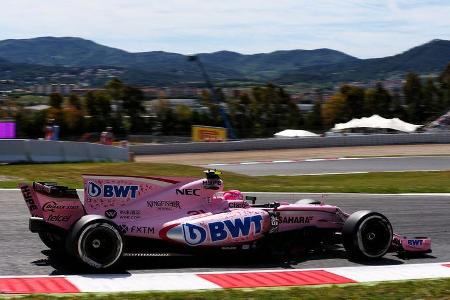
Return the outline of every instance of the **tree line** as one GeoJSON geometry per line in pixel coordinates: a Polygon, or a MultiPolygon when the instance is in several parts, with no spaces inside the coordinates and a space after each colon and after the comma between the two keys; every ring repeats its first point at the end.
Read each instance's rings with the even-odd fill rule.
{"type": "Polygon", "coordinates": [[[353,118],[367,117],[376,114],[385,117],[396,117],[408,122],[419,124],[423,124],[428,122],[447,112],[450,106],[450,63],[441,74],[436,78],[429,77],[422,80],[416,73],[410,73],[406,75],[406,78],[401,90],[393,93],[384,88],[381,83],[377,83],[375,87],[366,89],[361,87],[350,85],[343,85],[329,100],[322,104],[317,104],[314,111],[315,129],[322,129],[332,127],[335,123],[346,122],[353,118]]]}
{"type": "Polygon", "coordinates": [[[328,100],[318,99],[309,113],[302,113],[289,94],[281,87],[271,84],[255,87],[235,97],[226,98],[219,88],[214,94],[219,101],[213,101],[212,95],[204,90],[199,101],[201,106],[194,108],[184,105],[173,107],[167,100],[161,99],[149,111],[145,106],[147,100],[140,89],[125,84],[116,78],[108,82],[102,90],[90,91],[83,97],[73,94],[67,97],[55,93],[50,95],[49,109],[32,113],[17,106],[10,114],[16,120],[18,136],[32,138],[42,137],[45,125],[51,120],[60,126],[61,138],[75,138],[89,132],[101,132],[108,126],[112,127],[115,135],[140,134],[177,135],[190,135],[191,125],[223,126],[224,122],[220,109],[221,104],[228,115],[235,133],[239,138],[270,137],[276,132],[286,129],[303,129],[322,132],[332,127],[335,123],[344,122],[356,117],[366,117],[376,114],[386,117],[397,117],[405,121],[418,124],[423,124],[446,112],[450,106],[450,63],[437,78],[421,78],[416,74],[409,72],[400,92],[391,92],[378,82],[374,88],[365,88],[353,85],[342,85],[328,100]]]}

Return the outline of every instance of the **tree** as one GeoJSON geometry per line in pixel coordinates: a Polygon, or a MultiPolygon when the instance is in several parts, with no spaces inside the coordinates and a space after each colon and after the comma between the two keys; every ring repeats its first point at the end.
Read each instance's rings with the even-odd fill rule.
{"type": "Polygon", "coordinates": [[[97,131],[99,132],[104,130],[107,125],[108,127],[111,123],[111,105],[110,96],[106,93],[102,91],[91,91],[86,94],[84,101],[84,105],[88,116],[88,130],[93,131],[97,131]]]}
{"type": "Polygon", "coordinates": [[[83,130],[83,112],[79,109],[72,105],[68,105],[62,109],[63,117],[63,121],[67,131],[65,134],[70,134],[74,135],[77,134],[81,134],[83,130]]]}
{"type": "Polygon", "coordinates": [[[314,130],[318,131],[323,129],[322,122],[322,106],[321,104],[318,100],[314,105],[312,111],[307,114],[306,119],[306,127],[311,130],[314,130]]]}
{"type": "Polygon", "coordinates": [[[442,114],[446,108],[444,103],[442,94],[440,90],[435,85],[433,80],[430,76],[426,81],[426,82],[423,88],[423,99],[426,109],[424,113],[426,119],[434,118],[442,114]]]}
{"type": "Polygon", "coordinates": [[[121,81],[117,78],[114,78],[107,83],[106,83],[105,87],[112,98],[114,100],[118,100],[122,99],[123,95],[124,88],[127,86],[121,81]]]}
{"type": "Polygon", "coordinates": [[[130,118],[131,128],[129,129],[133,132],[142,131],[145,129],[144,125],[142,121],[142,114],[146,111],[143,105],[144,97],[143,92],[139,89],[129,86],[123,87],[122,98],[123,102],[122,107],[125,112],[130,118]]]}
{"type": "Polygon", "coordinates": [[[402,103],[401,97],[399,93],[394,93],[392,97],[391,112],[393,117],[396,117],[402,120],[406,120],[408,119],[406,110],[405,109],[402,103]]]}
{"type": "Polygon", "coordinates": [[[360,87],[349,85],[343,85],[340,89],[340,93],[345,99],[346,106],[345,111],[345,117],[349,120],[356,117],[358,118],[364,116],[364,89],[360,87]]]}
{"type": "Polygon", "coordinates": [[[192,120],[192,111],[190,107],[186,105],[177,105],[175,109],[176,118],[177,122],[176,126],[176,130],[175,134],[178,135],[186,135],[190,133],[191,132],[192,120]]]}
{"type": "Polygon", "coordinates": [[[391,117],[391,112],[392,98],[389,92],[383,87],[382,83],[378,82],[375,88],[366,90],[364,96],[364,104],[363,115],[368,116],[375,114],[385,117],[391,117]]]}
{"type": "Polygon", "coordinates": [[[160,99],[158,103],[155,108],[155,111],[157,116],[157,120],[161,126],[160,130],[163,135],[170,135],[175,133],[175,129],[177,124],[176,120],[176,116],[173,111],[170,107],[167,101],[160,99]]]}
{"type": "Polygon", "coordinates": [[[83,109],[82,108],[82,103],[78,95],[74,94],[70,94],[68,100],[68,104],[79,110],[83,109]]]}
{"type": "Polygon", "coordinates": [[[51,93],[49,97],[49,105],[53,108],[57,109],[61,109],[64,101],[64,98],[60,95],[62,94],[56,93],[51,93]]]}
{"type": "Polygon", "coordinates": [[[406,81],[403,87],[404,96],[407,106],[408,120],[411,122],[420,123],[425,119],[424,106],[423,100],[422,85],[420,79],[418,75],[414,73],[409,73],[407,76],[406,81]]]}
{"type": "Polygon", "coordinates": [[[449,63],[444,70],[440,75],[438,78],[438,81],[440,85],[442,103],[447,110],[450,105],[450,63],[449,63]]]}
{"type": "Polygon", "coordinates": [[[322,110],[321,112],[323,120],[325,126],[330,127],[339,122],[344,122],[348,120],[347,113],[347,109],[348,105],[346,101],[347,101],[347,97],[340,92],[338,92],[332,96],[329,100],[322,105],[322,110]]]}

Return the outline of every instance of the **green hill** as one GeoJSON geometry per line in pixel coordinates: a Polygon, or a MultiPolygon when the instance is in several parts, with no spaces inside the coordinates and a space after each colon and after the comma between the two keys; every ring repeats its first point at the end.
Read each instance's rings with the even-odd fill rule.
{"type": "MultiPolygon", "coordinates": [[[[247,55],[229,51],[197,54],[214,81],[222,83],[230,82],[264,82],[271,81],[283,84],[290,84],[300,82],[318,83],[327,82],[358,81],[372,79],[384,79],[393,75],[401,75],[409,71],[420,73],[440,72],[450,60],[450,41],[442,40],[435,40],[394,56],[372,59],[359,59],[338,51],[330,49],[300,50],[289,50],[247,55]]],[[[204,82],[198,67],[187,59],[185,55],[160,51],[134,53],[98,44],[92,41],[74,37],[42,37],[29,39],[12,39],[0,41],[0,79],[18,79],[25,82],[35,82],[37,77],[44,77],[43,81],[48,81],[51,74],[63,72],[76,75],[87,69],[98,68],[113,68],[119,70],[123,79],[132,84],[165,86],[183,83],[196,84],[204,82]]]]}

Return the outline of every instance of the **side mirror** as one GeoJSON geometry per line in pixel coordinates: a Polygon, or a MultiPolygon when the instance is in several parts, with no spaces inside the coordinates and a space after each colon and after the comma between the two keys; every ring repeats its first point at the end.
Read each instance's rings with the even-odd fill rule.
{"type": "Polygon", "coordinates": [[[246,195],[245,200],[250,201],[251,201],[253,205],[257,202],[256,201],[257,198],[253,196],[247,196],[246,195]]]}

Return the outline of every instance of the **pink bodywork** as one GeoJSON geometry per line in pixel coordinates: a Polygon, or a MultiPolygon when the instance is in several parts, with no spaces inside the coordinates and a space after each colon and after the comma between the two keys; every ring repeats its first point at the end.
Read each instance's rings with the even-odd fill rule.
{"type": "Polygon", "coordinates": [[[426,237],[418,237],[410,238],[396,234],[394,234],[393,242],[393,246],[397,248],[396,250],[401,250],[407,252],[413,253],[418,252],[431,252],[431,239],[426,237]]]}
{"type": "Polygon", "coordinates": [[[48,195],[45,190],[45,186],[38,184],[31,185],[27,184],[20,184],[20,188],[31,215],[35,217],[42,217],[46,223],[68,230],[79,218],[86,214],[84,210],[83,206],[78,197],[56,197],[48,195]]]}
{"type": "MultiPolygon", "coordinates": [[[[85,214],[105,216],[118,225],[124,235],[161,240],[191,246],[230,246],[247,243],[260,239],[269,233],[298,230],[307,227],[340,230],[348,216],[336,206],[319,204],[292,204],[280,202],[278,207],[252,207],[238,190],[224,191],[222,179],[203,179],[164,177],[142,177],[107,175],[84,175],[84,206],[75,193],[69,197],[64,196],[58,197],[49,195],[45,185],[37,184],[21,184],[20,187],[32,216],[43,218],[45,222],[67,230],[80,218],[85,214]]],[[[396,235],[400,244],[407,250],[418,251],[420,242],[423,248],[429,246],[429,241],[418,242],[414,245],[396,235]]]]}

